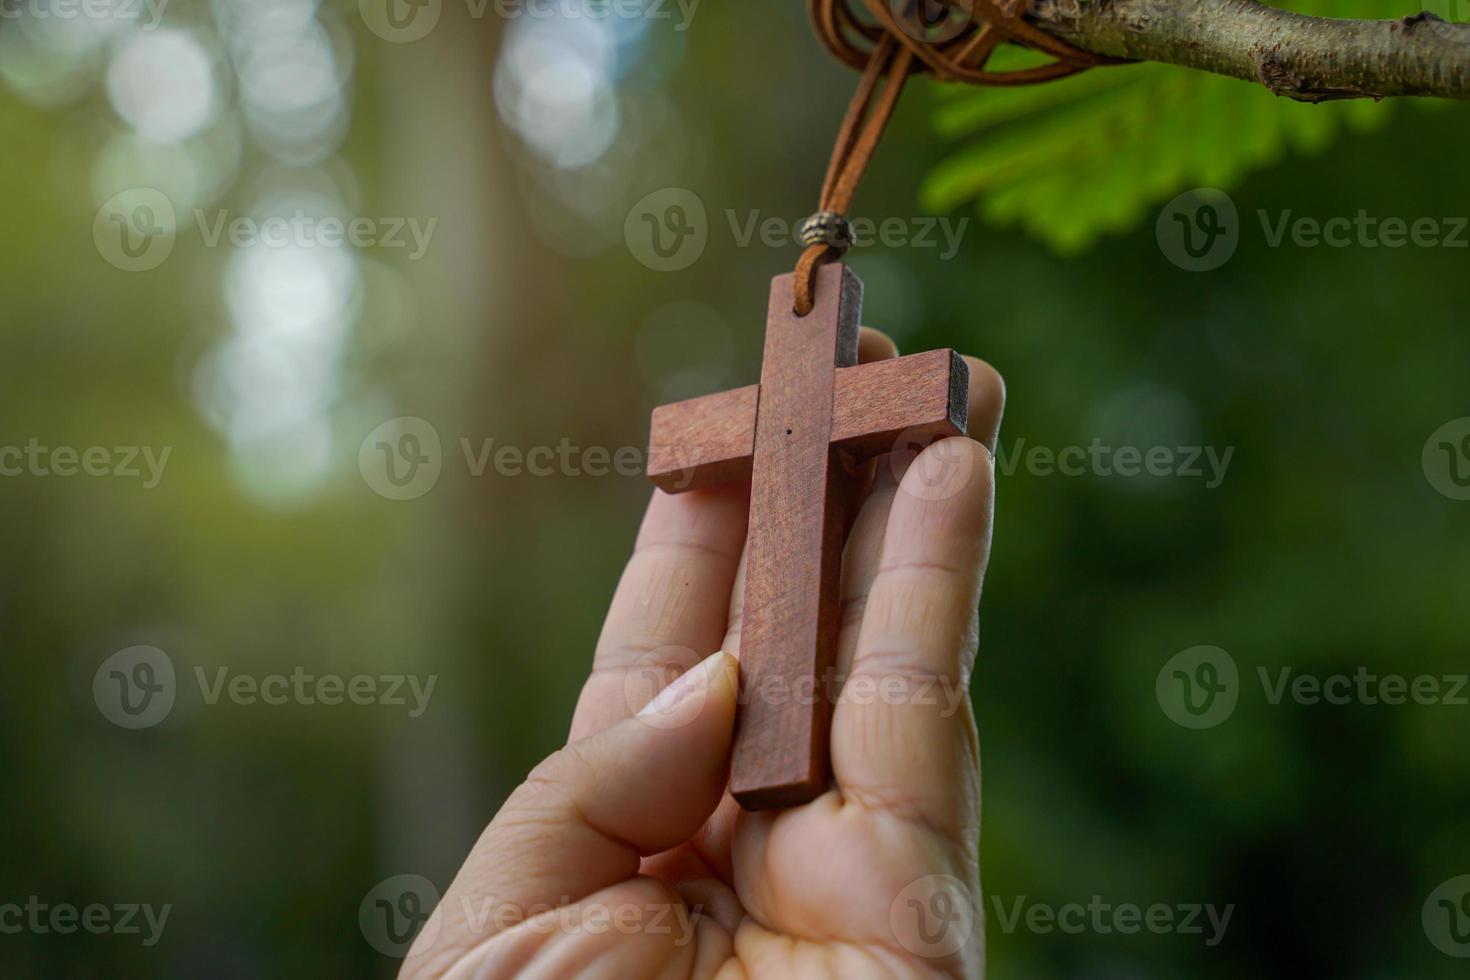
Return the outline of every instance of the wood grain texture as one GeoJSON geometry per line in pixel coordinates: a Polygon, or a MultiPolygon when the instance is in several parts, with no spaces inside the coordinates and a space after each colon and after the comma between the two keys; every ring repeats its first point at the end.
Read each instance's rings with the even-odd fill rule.
{"type": "Polygon", "coordinates": [[[759,386],[752,386],[661,406],[652,415],[647,475],[659,488],[671,494],[749,480],[755,440],[755,425],[759,386]]]}
{"type": "Polygon", "coordinates": [[[800,805],[825,792],[830,781],[828,751],[834,679],[832,671],[838,629],[840,571],[846,532],[864,485],[860,461],[895,449],[913,451],[940,437],[965,434],[969,368],[955,352],[944,350],[856,366],[862,283],[843,266],[832,264],[818,270],[813,312],[802,318],[792,312],[792,276],[778,277],[772,284],[761,384],[660,407],[652,416],[648,475],[662,489],[672,494],[745,479],[752,487],[741,647],[741,696],[730,789],[743,808],[754,810],[800,805]]]}
{"type": "Polygon", "coordinates": [[[836,368],[856,363],[862,285],[846,267],[830,263],[818,272],[813,310],[803,318],[792,312],[790,275],[773,281],[758,402],[751,484],[751,511],[740,649],[742,695],[732,762],[731,793],[746,810],[801,805],[826,791],[829,780],[828,743],[832,705],[826,689],[833,662],[838,621],[840,571],[845,515],[840,504],[851,495],[850,476],[831,449],[836,368]]]}
{"type": "MultiPolygon", "coordinates": [[[[953,350],[940,350],[836,370],[833,400],[833,444],[855,457],[864,458],[893,450],[899,442],[911,445],[966,432],[968,401],[968,366],[953,350]]],[[[650,479],[665,492],[677,493],[750,479],[759,386],[750,386],[659,407],[652,417],[648,468],[650,479]]]]}
{"type": "Polygon", "coordinates": [[[834,392],[834,446],[855,457],[866,458],[900,448],[913,448],[946,436],[961,435],[967,432],[969,369],[962,357],[952,350],[938,350],[840,370],[834,392]]]}

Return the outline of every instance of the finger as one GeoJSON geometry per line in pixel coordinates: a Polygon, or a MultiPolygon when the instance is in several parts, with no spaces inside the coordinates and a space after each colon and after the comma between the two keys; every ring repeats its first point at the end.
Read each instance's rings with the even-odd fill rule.
{"type": "Polygon", "coordinates": [[[700,663],[667,688],[636,717],[566,747],[542,763],[513,794],[483,834],[422,934],[433,937],[431,948],[411,951],[417,976],[438,976],[482,943],[507,930],[531,908],[563,906],[638,875],[641,860],[687,839],[705,822],[724,794],[736,703],[736,661],[721,652],[700,663]]]}
{"type": "Polygon", "coordinates": [[[994,455],[1006,401],[1006,388],[1003,378],[995,368],[986,361],[966,355],[965,360],[970,372],[968,433],[970,437],[985,445],[994,455]]]}
{"type": "Polygon", "coordinates": [[[748,487],[731,486],[674,495],[655,490],[632,556],[617,587],[595,654],[591,675],[584,684],[571,727],[570,740],[574,741],[605,729],[641,709],[663,687],[718,648],[727,625],[728,599],[735,577],[746,532],[748,487]]]}
{"type": "Polygon", "coordinates": [[[743,613],[743,603],[747,564],[743,549],[742,556],[728,601],[727,630],[721,646],[722,650],[738,657],[743,613]]]}
{"type": "MultiPolygon", "coordinates": [[[[864,615],[873,580],[877,572],[891,509],[901,481],[916,457],[913,452],[899,451],[885,456],[879,460],[871,489],[859,512],[848,540],[844,558],[842,593],[842,611],[837,658],[837,677],[845,677],[850,670],[858,639],[858,628],[864,615]]],[[[997,442],[1006,399],[1005,382],[995,368],[979,358],[964,356],[970,371],[968,402],[969,435],[993,452],[997,442]]]]}
{"type": "Polygon", "coordinates": [[[967,688],[976,645],[978,600],[989,551],[993,498],[992,458],[988,450],[970,439],[950,438],[927,448],[906,472],[892,500],[876,572],[872,578],[851,668],[834,716],[832,747],[834,774],[845,799],[867,808],[892,811],[905,818],[960,833],[977,819],[974,787],[978,758],[967,688]]]}
{"type": "Polygon", "coordinates": [[[861,327],[859,335],[859,363],[867,363],[894,358],[898,356],[898,348],[895,342],[883,332],[871,327],[861,327]]]}

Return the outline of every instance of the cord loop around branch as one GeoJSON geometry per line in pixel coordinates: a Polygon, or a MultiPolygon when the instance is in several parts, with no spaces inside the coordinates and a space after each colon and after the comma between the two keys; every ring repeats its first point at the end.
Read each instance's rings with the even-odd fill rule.
{"type": "MultiPolygon", "coordinates": [[[[930,74],[939,80],[979,85],[1023,85],[1044,82],[1117,60],[1083,52],[1042,32],[1024,19],[1028,0],[808,0],[813,26],[825,47],[842,62],[864,72],[842,123],[824,181],[818,212],[806,224],[822,219],[828,229],[846,214],[901,94],[903,85],[911,74],[930,74]],[[989,71],[983,68],[997,46],[1009,42],[1048,54],[1054,60],[1041,65],[1010,71],[989,71]],[[869,17],[861,19],[853,8],[861,2],[869,17]]],[[[808,246],[798,264],[794,287],[794,310],[802,317],[811,311],[816,268],[839,257],[846,248],[825,237],[807,240],[805,225],[802,240],[808,246]]]]}
{"type": "Polygon", "coordinates": [[[810,16],[819,39],[838,60],[860,70],[864,69],[883,37],[891,37],[915,55],[916,71],[930,74],[940,81],[997,86],[1034,84],[1076,73],[1092,66],[1119,61],[1083,51],[1040,30],[1024,18],[1034,0],[809,0],[810,16]],[[1054,61],[1028,68],[1002,71],[985,70],[985,65],[998,45],[1009,42],[1050,55],[1054,61]],[[873,23],[859,17],[853,7],[864,7],[873,23]]]}

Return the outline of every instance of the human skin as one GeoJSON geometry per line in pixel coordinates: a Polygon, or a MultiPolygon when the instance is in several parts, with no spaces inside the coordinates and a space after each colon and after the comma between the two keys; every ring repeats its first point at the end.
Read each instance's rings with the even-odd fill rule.
{"type": "MultiPolygon", "coordinates": [[[[613,600],[565,746],[536,767],[489,824],[410,952],[400,976],[409,980],[527,977],[535,978],[978,977],[985,973],[978,854],[980,804],[978,735],[967,688],[977,649],[978,604],[990,547],[995,445],[1004,404],[1004,384],[991,366],[971,358],[970,437],[949,438],[922,451],[880,458],[845,549],[837,676],[847,678],[830,730],[833,788],[810,804],[773,812],[745,813],[726,791],[735,714],[748,488],[732,487],[672,496],[656,491],[613,600]],[[648,678],[681,675],[659,693],[648,678]]],[[[889,338],[865,328],[860,349],[864,362],[897,355],[889,338]]]]}

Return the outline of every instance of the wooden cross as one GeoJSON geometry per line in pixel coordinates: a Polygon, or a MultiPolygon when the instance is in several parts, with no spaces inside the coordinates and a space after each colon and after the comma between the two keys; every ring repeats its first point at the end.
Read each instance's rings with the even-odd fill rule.
{"type": "Polygon", "coordinates": [[[678,493],[747,479],[752,484],[740,651],[742,691],[731,777],[732,794],[748,811],[800,805],[824,793],[829,785],[828,740],[832,707],[833,666],[839,622],[841,558],[864,459],[893,450],[897,444],[918,445],[967,431],[968,365],[949,349],[860,365],[856,364],[863,284],[843,265],[827,264],[818,271],[814,309],[802,318],[792,310],[792,275],[776,277],[772,286],[760,384],[659,407],[652,415],[648,476],[665,492],[678,493]]]}

